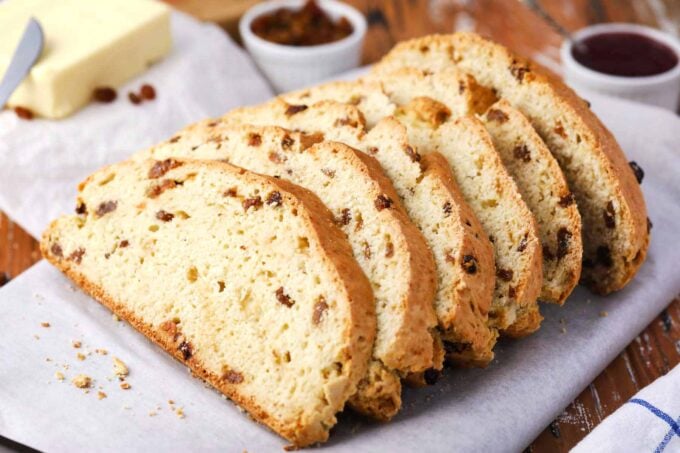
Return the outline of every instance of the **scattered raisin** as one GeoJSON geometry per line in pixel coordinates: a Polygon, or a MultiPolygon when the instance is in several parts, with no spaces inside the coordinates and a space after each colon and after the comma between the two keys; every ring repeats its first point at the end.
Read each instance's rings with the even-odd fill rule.
{"type": "Polygon", "coordinates": [[[368,147],[367,150],[370,153],[368,154],[374,155],[378,153],[379,149],[377,147],[371,146],[372,147],[368,147]]]}
{"type": "Polygon", "coordinates": [[[174,217],[175,216],[171,213],[167,212],[163,210],[161,210],[156,213],[156,218],[164,222],[170,222],[174,217]]]}
{"type": "Polygon", "coordinates": [[[385,256],[387,258],[391,258],[394,254],[394,246],[392,242],[388,242],[386,245],[386,249],[385,256]]]}
{"type": "Polygon", "coordinates": [[[260,196],[255,196],[257,197],[247,198],[243,200],[242,204],[244,211],[248,211],[249,207],[253,207],[256,209],[260,208],[263,205],[262,200],[260,196]]]}
{"type": "Polygon", "coordinates": [[[281,144],[282,148],[288,150],[294,145],[295,141],[295,140],[288,135],[286,134],[282,139],[281,144]]]}
{"type": "Polygon", "coordinates": [[[629,165],[633,171],[638,182],[638,183],[642,183],[642,181],[644,177],[644,172],[642,168],[634,161],[629,161],[629,165]]]}
{"type": "Polygon", "coordinates": [[[508,282],[512,280],[514,274],[512,270],[499,268],[496,272],[496,276],[502,280],[508,282]]]}
{"type": "Polygon", "coordinates": [[[516,288],[512,286],[510,286],[508,290],[508,297],[512,299],[514,299],[516,296],[516,288]]]}
{"type": "Polygon", "coordinates": [[[598,263],[606,267],[613,267],[613,261],[609,247],[605,246],[599,246],[596,251],[598,263]]]}
{"type": "Polygon", "coordinates": [[[101,217],[108,213],[115,211],[117,207],[117,201],[107,201],[99,204],[96,211],[96,216],[101,217]]]}
{"type": "Polygon", "coordinates": [[[77,264],[81,264],[82,260],[82,256],[83,257],[85,253],[85,249],[81,248],[78,248],[69,255],[67,259],[76,263],[77,264]]]}
{"type": "Polygon", "coordinates": [[[267,205],[273,205],[277,207],[282,205],[282,196],[280,192],[278,191],[273,191],[267,195],[266,201],[267,205]]]}
{"type": "Polygon", "coordinates": [[[343,209],[342,209],[340,218],[336,220],[336,223],[340,225],[347,225],[350,223],[352,216],[351,218],[351,213],[350,209],[346,208],[345,208],[343,209]]]}
{"type": "Polygon", "coordinates": [[[521,160],[526,163],[531,161],[531,155],[530,151],[527,147],[526,145],[522,144],[523,145],[519,145],[514,148],[513,153],[515,158],[521,160]]]}
{"type": "Polygon", "coordinates": [[[405,149],[406,154],[408,155],[412,162],[418,162],[421,160],[421,156],[410,146],[406,146],[405,149]]]}
{"type": "Polygon", "coordinates": [[[427,385],[434,385],[439,379],[441,375],[441,371],[433,368],[428,368],[430,369],[425,370],[423,376],[424,380],[427,385]]]}
{"type": "Polygon", "coordinates": [[[542,250],[544,259],[550,260],[554,260],[556,258],[555,257],[548,246],[547,245],[543,245],[542,250]]]}
{"type": "Polygon", "coordinates": [[[556,256],[558,260],[562,258],[567,254],[569,247],[570,242],[573,235],[567,228],[563,227],[558,230],[557,237],[557,247],[556,256]]]}
{"type": "Polygon", "coordinates": [[[443,211],[445,215],[445,217],[447,217],[451,214],[452,210],[452,204],[448,201],[446,201],[443,206],[443,211]]]}
{"type": "Polygon", "coordinates": [[[187,341],[183,341],[179,344],[178,348],[181,353],[184,360],[188,360],[192,357],[193,353],[191,344],[187,341]]]}
{"type": "Polygon", "coordinates": [[[275,294],[278,301],[280,303],[285,306],[289,308],[293,306],[295,302],[288,295],[284,293],[284,291],[283,287],[279,287],[276,291],[275,294]]]}
{"type": "Polygon", "coordinates": [[[306,105],[288,105],[288,106],[285,112],[285,115],[289,117],[293,115],[303,111],[307,109],[309,107],[306,105]]]}
{"type": "Polygon", "coordinates": [[[173,136],[170,140],[169,138],[169,143],[174,143],[178,142],[181,138],[181,136],[179,135],[175,136],[173,136]]]}
{"type": "Polygon", "coordinates": [[[605,210],[603,212],[603,217],[606,227],[613,230],[616,226],[615,214],[616,214],[614,206],[612,201],[609,201],[606,206],[605,210]]]}
{"type": "Polygon", "coordinates": [[[560,196],[559,204],[561,207],[565,208],[569,206],[575,202],[575,197],[573,193],[569,192],[569,193],[561,197],[560,196]]]}
{"type": "Polygon", "coordinates": [[[390,208],[393,202],[389,197],[383,194],[381,194],[376,198],[375,203],[375,207],[380,211],[387,208],[390,208]]]}
{"type": "Polygon", "coordinates": [[[282,156],[278,153],[271,151],[268,155],[269,160],[274,163],[279,164],[280,164],[287,160],[286,158],[282,156]]]}
{"type": "Polygon", "coordinates": [[[322,321],[324,313],[328,310],[328,306],[324,297],[320,296],[314,307],[312,319],[314,325],[318,325],[322,321]]]}
{"type": "Polygon", "coordinates": [[[145,84],[141,86],[140,93],[141,98],[145,100],[152,100],[156,98],[156,92],[153,86],[152,86],[148,84],[145,84]]]}
{"type": "Polygon", "coordinates": [[[155,179],[159,178],[163,176],[170,170],[178,167],[182,165],[182,163],[174,159],[169,158],[162,161],[156,161],[149,171],[148,176],[151,179],[155,179]]]}
{"type": "Polygon", "coordinates": [[[129,241],[127,240],[123,240],[119,243],[119,247],[121,248],[125,248],[129,246],[129,241]]]}
{"type": "Polygon", "coordinates": [[[526,73],[530,72],[529,68],[514,60],[513,61],[510,67],[510,72],[521,84],[523,81],[526,73]]]}
{"type": "Polygon", "coordinates": [[[248,145],[252,147],[256,147],[260,146],[262,142],[262,138],[260,134],[254,133],[248,133],[247,137],[248,143],[248,145]]]}
{"type": "Polygon", "coordinates": [[[370,259],[372,255],[371,251],[370,246],[367,241],[366,243],[364,240],[363,247],[363,254],[366,259],[370,259]]]}
{"type": "Polygon", "coordinates": [[[54,243],[51,247],[50,252],[55,256],[61,258],[63,257],[63,250],[59,243],[54,243]]]}
{"type": "Polygon", "coordinates": [[[509,120],[508,116],[502,111],[497,109],[490,109],[487,113],[486,115],[488,120],[491,121],[496,121],[500,123],[503,123],[509,120]]]}
{"type": "Polygon", "coordinates": [[[81,201],[82,202],[78,202],[75,211],[77,214],[82,215],[87,214],[87,208],[86,204],[81,201]]]}
{"type": "Polygon", "coordinates": [[[18,118],[25,120],[32,120],[34,117],[34,113],[30,109],[23,107],[19,106],[15,106],[13,110],[18,118]]]}
{"type": "Polygon", "coordinates": [[[526,250],[528,243],[528,238],[526,234],[525,235],[522,239],[521,239],[517,249],[518,252],[522,252],[525,250],[526,250]]]}
{"type": "Polygon", "coordinates": [[[477,260],[471,255],[464,255],[463,258],[461,265],[464,271],[469,274],[475,274],[477,270],[477,260]]]}
{"type": "Polygon", "coordinates": [[[117,97],[117,92],[113,88],[107,87],[99,87],[94,89],[93,96],[94,100],[98,102],[105,103],[110,103],[114,101],[117,97]]]}
{"type": "Polygon", "coordinates": [[[142,100],[142,99],[140,96],[133,92],[129,92],[128,94],[128,98],[131,103],[135,105],[137,105],[141,104],[142,100]]]}
{"type": "Polygon", "coordinates": [[[333,170],[326,168],[322,168],[321,171],[323,174],[330,178],[334,178],[336,173],[335,170],[333,170]]]}
{"type": "Polygon", "coordinates": [[[237,195],[237,189],[236,187],[233,187],[228,189],[223,193],[224,198],[225,197],[236,197],[237,195]]]}
{"type": "Polygon", "coordinates": [[[228,370],[223,373],[222,378],[226,381],[232,384],[239,384],[243,382],[244,378],[242,374],[236,371],[232,370],[228,370]]]}
{"type": "MultiPolygon", "coordinates": [[[[333,125],[335,127],[345,126],[349,126],[354,128],[358,127],[358,125],[356,121],[354,121],[347,117],[343,117],[345,118],[340,118],[335,121],[333,125]]],[[[358,106],[358,101],[357,104],[353,104],[358,106]]]]}
{"type": "Polygon", "coordinates": [[[463,80],[459,80],[458,89],[459,94],[463,94],[465,92],[466,86],[465,82],[463,80]]]}

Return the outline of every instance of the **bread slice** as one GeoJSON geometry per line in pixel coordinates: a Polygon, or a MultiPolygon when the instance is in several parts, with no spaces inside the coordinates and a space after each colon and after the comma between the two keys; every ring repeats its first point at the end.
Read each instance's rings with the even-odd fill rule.
{"type": "Polygon", "coordinates": [[[505,100],[501,100],[490,107],[482,119],[504,164],[516,182],[524,200],[532,211],[538,223],[543,253],[543,281],[540,298],[546,301],[562,304],[578,282],[580,276],[582,255],[581,228],[581,219],[572,194],[558,164],[546,146],[525,117],[505,100]]]}
{"type": "Polygon", "coordinates": [[[411,218],[420,228],[434,254],[437,265],[438,286],[435,304],[441,335],[449,359],[468,365],[485,366],[492,358],[497,332],[488,327],[488,311],[490,307],[495,276],[492,246],[476,217],[465,202],[452,176],[448,164],[433,152],[422,158],[416,148],[410,145],[406,128],[394,118],[383,118],[371,131],[367,133],[362,114],[352,105],[329,101],[311,105],[301,104],[289,104],[279,98],[263,106],[238,109],[228,114],[223,120],[232,123],[276,124],[310,133],[323,133],[326,138],[346,143],[376,158],[392,181],[411,218]],[[462,266],[467,261],[476,261],[474,269],[462,266]]]}
{"type": "Polygon", "coordinates": [[[322,137],[292,132],[278,127],[236,126],[209,120],[186,128],[167,143],[141,153],[138,157],[161,160],[180,157],[225,160],[232,164],[263,174],[285,178],[306,188],[318,195],[334,215],[337,223],[346,234],[356,259],[371,282],[375,296],[378,327],[373,356],[378,363],[373,367],[382,368],[380,382],[368,378],[360,386],[361,394],[357,398],[364,403],[354,408],[384,421],[395,415],[401,404],[399,376],[424,371],[433,367],[434,342],[433,335],[437,321],[433,306],[435,290],[435,266],[432,254],[419,230],[409,219],[392,185],[376,160],[341,143],[319,142],[322,137]]]}
{"type": "Polygon", "coordinates": [[[406,66],[432,71],[455,67],[471,75],[483,86],[495,90],[498,96],[506,99],[527,117],[558,161],[573,192],[582,218],[584,253],[582,281],[597,293],[606,294],[622,288],[635,274],[645,259],[649,243],[649,236],[646,207],[634,170],[637,166],[629,164],[613,136],[590,110],[589,105],[561,82],[539,70],[536,66],[510,53],[506,48],[471,33],[457,33],[450,35],[433,35],[404,42],[396,46],[373,70],[377,73],[385,73],[406,66]]]}
{"type": "MultiPolygon", "coordinates": [[[[480,108],[487,106],[489,110],[483,118],[485,125],[493,140],[494,146],[516,183],[525,201],[537,220],[544,252],[543,260],[544,278],[540,296],[541,300],[562,304],[578,282],[580,276],[582,256],[581,229],[581,219],[560,167],[526,118],[503,99],[492,106],[488,106],[488,102],[496,97],[489,90],[479,86],[473,78],[452,67],[432,73],[412,68],[400,68],[395,71],[371,75],[368,79],[371,83],[380,83],[393,101],[400,104],[406,104],[425,96],[442,103],[451,113],[452,117],[478,113],[480,108]]],[[[439,113],[444,116],[448,113],[443,108],[439,113]]]]}
{"type": "Polygon", "coordinates": [[[79,186],[77,215],[62,217],[51,224],[42,237],[41,250],[46,258],[82,288],[250,413],[253,417],[299,447],[325,441],[341,409],[366,372],[375,334],[375,313],[370,284],[353,258],[350,246],[325,207],[313,194],[288,182],[257,175],[224,163],[171,160],[118,163],[95,172],[79,186]]]}

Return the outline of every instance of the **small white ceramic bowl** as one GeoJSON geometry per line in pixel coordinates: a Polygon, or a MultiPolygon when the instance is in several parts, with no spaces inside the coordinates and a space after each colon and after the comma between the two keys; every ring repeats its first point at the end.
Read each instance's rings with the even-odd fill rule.
{"type": "MultiPolygon", "coordinates": [[[[680,100],[680,63],[668,71],[654,76],[630,77],[616,76],[602,73],[591,69],[576,61],[572,54],[572,43],[565,40],[561,48],[561,57],[564,68],[564,77],[566,82],[577,91],[594,91],[661,107],[669,110],[676,111],[680,100]]],[[[666,45],[674,51],[680,59],[680,42],[672,36],[655,29],[634,24],[616,23],[589,26],[573,34],[573,38],[575,42],[597,34],[615,32],[629,32],[644,35],[666,45]]]]}
{"type": "Polygon", "coordinates": [[[277,93],[289,91],[311,85],[334,75],[357,67],[360,63],[363,41],[367,27],[366,19],[358,10],[344,3],[334,0],[320,0],[319,5],[334,21],[345,16],[354,28],[352,34],[336,42],[314,46],[297,47],[277,44],[264,40],[253,33],[251,27],[253,20],[260,16],[282,8],[300,9],[306,0],[272,0],[255,5],[244,14],[239,23],[239,30],[246,48],[252,56],[256,64],[268,79],[277,93]]]}

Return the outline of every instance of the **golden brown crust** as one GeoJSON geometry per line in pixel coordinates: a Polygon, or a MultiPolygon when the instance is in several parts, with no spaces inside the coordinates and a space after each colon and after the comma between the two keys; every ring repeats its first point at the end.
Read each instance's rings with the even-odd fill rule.
{"type": "MultiPolygon", "coordinates": [[[[367,370],[375,333],[375,308],[370,284],[354,259],[351,250],[342,233],[333,222],[332,215],[313,193],[287,182],[253,174],[224,163],[217,162],[201,163],[184,160],[185,169],[190,165],[218,166],[228,171],[238,172],[242,179],[262,184],[263,180],[274,189],[298,203],[300,215],[306,218],[320,245],[326,252],[324,259],[330,261],[337,274],[337,280],[343,284],[350,303],[349,309],[352,327],[343,335],[349,335],[351,348],[347,352],[348,362],[347,366],[351,367],[350,380],[352,384],[347,394],[353,393],[355,386],[367,370]]],[[[305,425],[302,419],[292,425],[276,418],[258,405],[254,398],[239,394],[237,385],[229,382],[205,368],[195,356],[185,358],[173,340],[160,326],[150,325],[107,294],[104,288],[88,280],[86,276],[78,270],[78,264],[54,255],[51,250],[51,236],[57,224],[57,219],[45,231],[40,245],[43,256],[89,294],[181,362],[187,365],[195,375],[203,379],[248,411],[253,419],[266,425],[297,446],[302,447],[327,440],[330,426],[325,427],[318,423],[305,425]]],[[[78,187],[82,188],[93,178],[89,177],[78,187]]]]}

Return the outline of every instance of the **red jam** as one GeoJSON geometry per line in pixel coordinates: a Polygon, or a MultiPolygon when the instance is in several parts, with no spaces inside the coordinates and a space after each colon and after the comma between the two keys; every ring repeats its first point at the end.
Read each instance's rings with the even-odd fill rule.
{"type": "Polygon", "coordinates": [[[646,36],[637,33],[625,32],[609,32],[594,35],[581,40],[572,47],[572,56],[581,64],[591,69],[605,74],[628,77],[654,76],[669,71],[678,65],[679,58],[676,52],[665,44],[646,36]]]}

